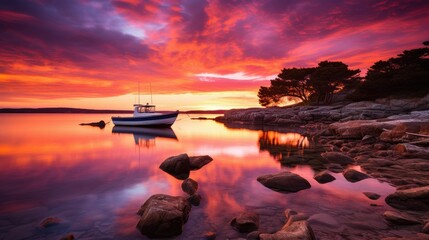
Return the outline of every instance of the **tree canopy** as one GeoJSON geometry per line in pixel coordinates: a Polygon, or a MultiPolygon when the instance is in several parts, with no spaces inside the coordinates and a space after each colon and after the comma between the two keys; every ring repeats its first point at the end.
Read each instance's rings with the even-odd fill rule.
{"type": "MultiPolygon", "coordinates": [[[[401,97],[417,97],[426,95],[429,91],[429,48],[427,47],[409,50],[405,50],[395,58],[391,58],[386,61],[379,61],[375,63],[368,70],[365,80],[357,88],[352,98],[356,100],[367,100],[390,96],[401,97]]],[[[429,41],[425,41],[423,45],[429,45],[429,41]]]]}
{"type": "Polygon", "coordinates": [[[284,98],[290,99],[298,99],[303,102],[308,102],[313,101],[319,103],[331,103],[333,93],[356,82],[357,81],[360,70],[350,70],[347,65],[341,62],[321,61],[317,67],[305,68],[283,68],[276,78],[270,81],[271,85],[268,87],[260,87],[258,92],[259,102],[262,106],[270,106],[279,104],[284,98]]]}

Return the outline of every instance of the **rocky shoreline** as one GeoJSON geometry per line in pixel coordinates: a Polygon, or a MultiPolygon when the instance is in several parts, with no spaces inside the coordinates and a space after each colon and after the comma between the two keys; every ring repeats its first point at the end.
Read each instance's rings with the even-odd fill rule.
{"type": "MultiPolygon", "coordinates": [[[[396,210],[386,211],[383,216],[393,229],[399,228],[404,225],[420,225],[420,231],[416,231],[414,239],[429,239],[429,128],[429,94],[425,97],[417,99],[382,99],[371,102],[356,102],[352,103],[342,102],[327,106],[300,106],[267,108],[235,109],[226,112],[223,117],[219,117],[215,120],[228,126],[258,129],[294,129],[323,146],[324,153],[319,157],[306,160],[315,171],[317,181],[331,181],[328,172],[342,172],[345,178],[352,183],[370,177],[388,183],[397,188],[396,192],[386,197],[385,202],[396,210]],[[360,166],[361,172],[349,168],[354,166],[360,166]]],[[[377,198],[377,193],[364,193],[369,198],[377,198]]],[[[384,239],[402,239],[395,236],[384,239]]]]}

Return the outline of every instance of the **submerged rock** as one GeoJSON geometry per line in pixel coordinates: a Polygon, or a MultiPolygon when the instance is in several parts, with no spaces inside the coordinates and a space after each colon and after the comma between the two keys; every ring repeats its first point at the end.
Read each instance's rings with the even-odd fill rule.
{"type": "Polygon", "coordinates": [[[163,161],[159,167],[159,168],[177,178],[182,180],[187,178],[189,177],[190,169],[190,165],[189,156],[186,154],[181,154],[179,155],[170,157],[163,161]]]}
{"type": "Polygon", "coordinates": [[[190,166],[191,170],[197,170],[201,168],[212,161],[214,160],[210,157],[211,156],[205,155],[201,156],[191,156],[189,160],[190,162],[190,166]]]}
{"type": "Polygon", "coordinates": [[[334,181],[336,178],[330,174],[326,171],[323,171],[319,173],[314,176],[314,179],[318,182],[322,184],[334,181]]]}
{"type": "Polygon", "coordinates": [[[193,206],[199,206],[201,201],[201,197],[202,198],[198,193],[196,193],[192,195],[188,198],[188,200],[193,206]]]}
{"type": "Polygon", "coordinates": [[[39,226],[42,228],[47,228],[58,225],[63,222],[62,221],[60,218],[54,217],[48,217],[44,219],[39,223],[39,226]]]}
{"type": "Polygon", "coordinates": [[[305,179],[298,175],[291,172],[286,171],[281,173],[264,175],[257,178],[257,182],[258,181],[266,187],[276,191],[289,193],[292,192],[297,192],[311,187],[310,183],[305,179]]]}
{"type": "Polygon", "coordinates": [[[426,187],[421,187],[402,190],[398,190],[394,193],[387,196],[385,200],[387,204],[395,208],[400,209],[404,209],[420,211],[429,211],[429,186],[424,186],[426,187]]]}
{"type": "Polygon", "coordinates": [[[141,218],[136,227],[142,234],[152,238],[171,237],[181,234],[183,225],[187,222],[191,206],[189,202],[184,197],[176,196],[171,196],[163,194],[157,194],[150,197],[141,207],[137,214],[141,216],[141,218]]]}
{"type": "Polygon", "coordinates": [[[372,200],[376,200],[380,198],[381,196],[379,194],[370,192],[363,192],[364,195],[368,197],[368,198],[372,200]]]}
{"type": "Polygon", "coordinates": [[[190,195],[193,195],[198,189],[198,183],[194,180],[190,178],[187,178],[182,182],[181,187],[184,192],[190,195]]]}
{"type": "Polygon", "coordinates": [[[385,211],[383,215],[385,219],[389,221],[390,222],[400,225],[409,225],[420,224],[420,221],[416,218],[408,214],[404,213],[395,212],[391,211],[385,211]]]}
{"type": "Polygon", "coordinates": [[[256,213],[250,212],[243,212],[237,217],[232,220],[231,219],[230,225],[239,231],[239,232],[246,233],[252,232],[258,230],[259,226],[259,217],[256,213]]]}
{"type": "Polygon", "coordinates": [[[325,152],[327,153],[322,153],[321,155],[324,159],[330,163],[336,163],[341,165],[345,165],[354,163],[354,160],[350,157],[344,154],[337,152],[325,152]]]}
{"type": "Polygon", "coordinates": [[[344,177],[350,182],[357,182],[365,179],[370,177],[367,174],[360,172],[354,169],[346,169],[343,173],[344,177]]]}

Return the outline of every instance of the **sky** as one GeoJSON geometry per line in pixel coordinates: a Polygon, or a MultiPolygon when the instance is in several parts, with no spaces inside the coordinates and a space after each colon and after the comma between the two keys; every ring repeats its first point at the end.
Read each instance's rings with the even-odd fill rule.
{"type": "Polygon", "coordinates": [[[423,41],[429,40],[429,0],[396,1],[392,0],[346,0],[342,1],[268,0],[69,0],[62,1],[56,0],[0,0],[0,108],[43,107],[69,107],[103,109],[131,109],[133,103],[153,102],[161,110],[205,110],[258,107],[257,92],[260,86],[269,86],[269,80],[275,78],[282,68],[315,66],[322,60],[342,61],[354,69],[359,68],[364,73],[374,62],[396,56],[404,50],[421,47],[423,41]]]}

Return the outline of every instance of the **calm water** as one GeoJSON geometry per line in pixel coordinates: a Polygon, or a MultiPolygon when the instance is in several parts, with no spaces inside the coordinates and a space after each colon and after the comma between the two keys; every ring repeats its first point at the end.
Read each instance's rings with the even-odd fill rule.
{"type": "Polygon", "coordinates": [[[187,115],[181,115],[171,129],[158,132],[133,132],[128,129],[113,129],[111,122],[104,129],[88,126],[78,126],[79,123],[111,119],[110,115],[98,114],[1,114],[0,126],[0,239],[58,239],[70,233],[79,239],[146,239],[134,228],[140,218],[135,213],[148,197],[154,194],[186,195],[181,191],[181,182],[158,168],[161,162],[170,156],[185,153],[189,155],[209,155],[215,160],[198,171],[192,171],[190,177],[199,182],[199,192],[202,196],[201,206],[193,207],[183,233],[178,239],[198,239],[209,231],[215,231],[219,239],[243,237],[229,227],[229,221],[243,210],[252,210],[261,215],[261,232],[272,232],[282,227],[284,219],[283,211],[288,208],[312,216],[311,225],[318,236],[322,238],[332,233],[346,232],[358,236],[375,236],[387,228],[381,215],[389,207],[384,205],[384,197],[395,190],[388,185],[371,178],[354,184],[347,182],[341,174],[334,174],[336,181],[322,185],[313,180],[314,169],[304,164],[281,166],[279,159],[291,157],[309,157],[318,156],[316,146],[298,133],[280,133],[272,131],[231,129],[213,121],[190,120],[187,115]],[[281,171],[290,170],[306,178],[312,185],[311,189],[291,194],[282,194],[266,188],[256,181],[257,176],[281,171]],[[38,228],[40,221],[51,216],[60,218],[63,223],[46,229],[38,228]],[[364,191],[375,192],[383,196],[377,201],[369,200],[363,195],[364,191]],[[382,206],[377,207],[370,206],[371,202],[382,206]]]}

